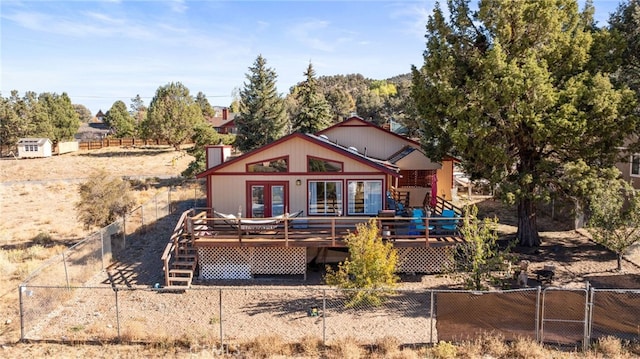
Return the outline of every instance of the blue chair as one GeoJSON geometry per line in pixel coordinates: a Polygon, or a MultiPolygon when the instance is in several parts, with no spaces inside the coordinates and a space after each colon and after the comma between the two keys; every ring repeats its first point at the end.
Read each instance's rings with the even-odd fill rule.
{"type": "Polygon", "coordinates": [[[448,220],[439,220],[439,229],[444,232],[458,232],[458,219],[453,219],[458,217],[453,209],[446,209],[442,211],[441,218],[452,218],[451,220],[447,219],[448,220]]]}
{"type": "MultiPolygon", "coordinates": [[[[411,221],[409,235],[419,235],[427,229],[424,219],[425,215],[423,209],[419,208],[414,208],[412,211],[412,217],[413,217],[411,221]]],[[[434,229],[434,227],[430,225],[428,228],[430,231],[434,229]]]]}

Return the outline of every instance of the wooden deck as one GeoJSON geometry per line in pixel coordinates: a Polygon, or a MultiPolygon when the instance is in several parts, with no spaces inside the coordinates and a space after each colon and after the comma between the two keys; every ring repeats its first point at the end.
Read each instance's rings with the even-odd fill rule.
{"type": "MultiPolygon", "coordinates": [[[[206,217],[206,212],[202,212],[192,218],[193,230],[188,232],[192,235],[194,247],[347,247],[344,238],[349,232],[355,232],[357,224],[368,222],[372,217],[299,217],[292,219],[285,219],[274,228],[243,229],[224,219],[206,217]]],[[[451,245],[463,242],[462,238],[458,231],[444,231],[438,230],[438,223],[448,219],[438,218],[424,218],[416,219],[408,217],[374,217],[380,229],[384,240],[389,240],[397,247],[417,247],[451,245]],[[429,228],[434,227],[429,232],[419,228],[429,228]]]]}
{"type": "MultiPolygon", "coordinates": [[[[415,218],[399,216],[393,217],[310,217],[280,218],[272,223],[270,219],[225,218],[213,217],[211,209],[196,210],[190,209],[182,214],[162,255],[163,270],[165,274],[165,287],[171,289],[176,288],[181,290],[189,288],[199,261],[198,253],[208,248],[219,250],[226,248],[284,248],[302,248],[309,247],[335,248],[346,247],[345,236],[357,230],[357,225],[375,219],[383,239],[392,242],[396,248],[406,248],[450,247],[464,241],[458,230],[444,232],[441,228],[450,227],[453,218],[415,218]]],[[[461,224],[458,218],[454,223],[461,224]]]]}

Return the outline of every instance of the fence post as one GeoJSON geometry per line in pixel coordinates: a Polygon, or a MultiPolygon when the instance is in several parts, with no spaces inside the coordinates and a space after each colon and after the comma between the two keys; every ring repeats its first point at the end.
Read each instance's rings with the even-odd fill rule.
{"type": "Polygon", "coordinates": [[[220,338],[220,349],[221,353],[224,349],[223,338],[223,333],[222,306],[222,289],[219,289],[219,320],[220,326],[219,324],[220,338]]]}
{"type": "Polygon", "coordinates": [[[121,342],[120,322],[119,313],[119,309],[118,292],[118,288],[114,286],[115,298],[116,317],[117,329],[117,337],[119,342],[121,342]]]}
{"type": "Polygon", "coordinates": [[[589,308],[588,329],[588,337],[590,343],[592,336],[593,313],[594,302],[595,296],[595,292],[594,288],[590,286],[589,289],[589,308]]]}
{"type": "Polygon", "coordinates": [[[104,261],[105,260],[104,255],[105,255],[104,250],[104,228],[101,228],[100,231],[100,239],[101,257],[101,270],[103,271],[105,270],[105,266],[104,261]]]}
{"type": "Polygon", "coordinates": [[[65,252],[62,252],[62,257],[65,274],[66,284],[67,284],[67,288],[70,289],[70,286],[68,272],[66,263],[65,252]]]}
{"type": "Polygon", "coordinates": [[[433,290],[430,290],[430,308],[429,312],[430,322],[430,344],[434,343],[433,333],[434,329],[434,318],[433,320],[434,314],[434,300],[435,296],[433,290]]]}
{"type": "Polygon", "coordinates": [[[322,321],[323,335],[322,333],[323,341],[323,347],[326,347],[326,289],[323,289],[323,306],[322,317],[322,321]]]}
{"type": "Polygon", "coordinates": [[[541,327],[540,321],[541,311],[541,286],[538,286],[537,289],[536,304],[535,321],[536,341],[537,343],[542,344],[541,327]]]}
{"type": "Polygon", "coordinates": [[[19,289],[19,301],[20,321],[20,340],[23,341],[25,340],[24,319],[24,309],[23,296],[23,292],[25,289],[27,287],[21,284],[18,289],[19,289]]]}
{"type": "Polygon", "coordinates": [[[142,205],[140,206],[141,210],[141,227],[144,227],[145,223],[144,218],[144,205],[142,205]]]}
{"type": "Polygon", "coordinates": [[[583,352],[585,352],[589,349],[590,342],[589,323],[588,325],[589,319],[590,308],[589,297],[590,285],[588,281],[586,282],[585,295],[584,321],[583,344],[583,352]]]}
{"type": "Polygon", "coordinates": [[[170,186],[168,190],[168,196],[167,215],[171,214],[172,213],[171,202],[171,198],[172,186],[170,186]]]}
{"type": "Polygon", "coordinates": [[[126,247],[126,214],[127,213],[123,214],[123,249],[127,248],[126,247]]]}
{"type": "Polygon", "coordinates": [[[154,197],[155,209],[155,213],[156,211],[155,216],[156,214],[155,220],[158,221],[158,195],[157,193],[154,197]]]}

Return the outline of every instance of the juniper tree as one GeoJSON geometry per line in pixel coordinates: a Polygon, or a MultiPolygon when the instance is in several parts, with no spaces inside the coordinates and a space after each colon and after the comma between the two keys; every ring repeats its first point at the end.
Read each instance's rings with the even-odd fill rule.
{"type": "Polygon", "coordinates": [[[159,87],[150,104],[147,115],[143,125],[144,131],[146,135],[165,140],[177,150],[179,150],[182,143],[193,135],[195,126],[204,121],[201,109],[189,92],[189,89],[179,82],[172,83],[159,87]]]}
{"type": "Polygon", "coordinates": [[[517,237],[521,245],[536,246],[540,244],[536,215],[536,203],[547,199],[563,163],[580,159],[591,165],[612,165],[624,138],[635,126],[637,119],[630,115],[633,101],[633,92],[613,87],[608,74],[599,72],[589,61],[592,44],[593,9],[589,3],[581,13],[575,0],[502,1],[480,1],[478,11],[471,11],[468,0],[448,0],[449,16],[448,20],[438,6],[428,20],[423,66],[412,68],[413,78],[412,94],[421,120],[419,124],[423,149],[431,158],[438,159],[452,154],[462,159],[465,170],[474,178],[484,178],[499,186],[502,199],[517,204],[518,218],[517,237]]]}

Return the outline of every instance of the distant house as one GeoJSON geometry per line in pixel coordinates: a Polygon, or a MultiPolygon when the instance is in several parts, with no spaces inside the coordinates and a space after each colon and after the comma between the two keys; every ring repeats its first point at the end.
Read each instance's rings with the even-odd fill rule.
{"type": "Polygon", "coordinates": [[[228,108],[221,108],[219,117],[218,115],[218,111],[216,111],[216,116],[207,118],[207,120],[219,134],[237,134],[237,128],[234,119],[236,114],[229,112],[228,108]]]}
{"type": "Polygon", "coordinates": [[[105,114],[100,110],[96,113],[95,117],[98,122],[104,122],[105,114]]]}
{"type": "Polygon", "coordinates": [[[18,158],[33,158],[52,157],[52,142],[47,138],[23,138],[18,141],[17,145],[18,149],[18,158]]]}
{"type": "Polygon", "coordinates": [[[620,148],[621,159],[617,164],[616,162],[616,167],[621,171],[623,179],[630,183],[636,189],[640,189],[640,153],[634,153],[629,150],[629,146],[633,140],[632,138],[628,138],[625,142],[624,147],[620,148]]]}

